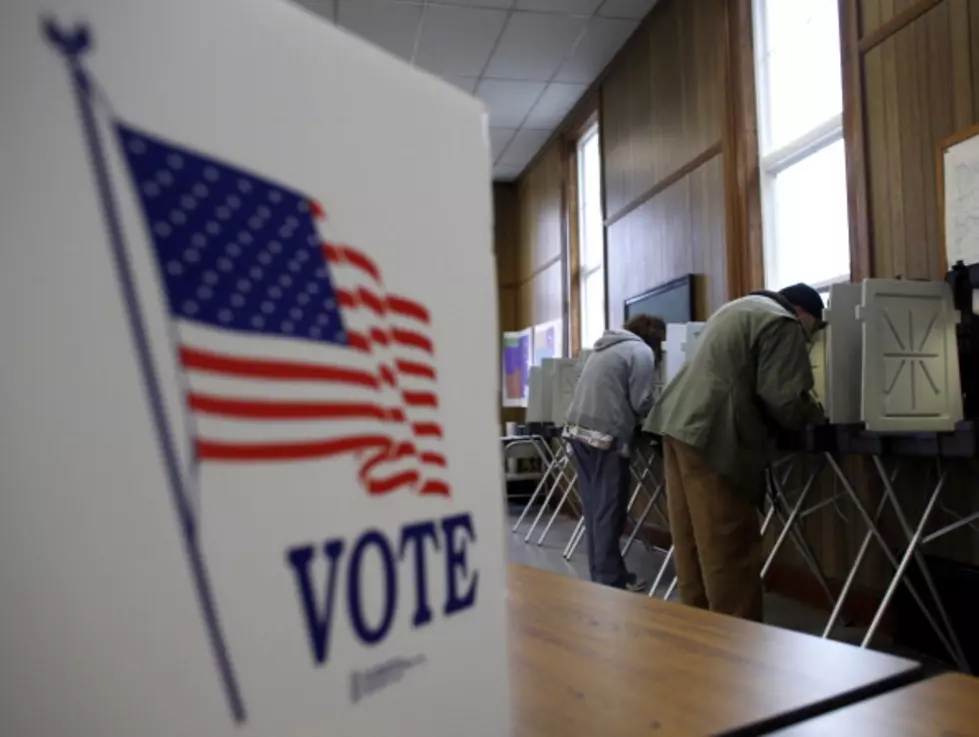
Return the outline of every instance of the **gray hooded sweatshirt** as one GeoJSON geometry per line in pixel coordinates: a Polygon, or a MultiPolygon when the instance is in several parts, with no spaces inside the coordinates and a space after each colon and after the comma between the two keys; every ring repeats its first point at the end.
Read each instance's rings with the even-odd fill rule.
{"type": "Polygon", "coordinates": [[[587,358],[568,409],[567,424],[610,435],[622,446],[627,446],[637,425],[641,424],[653,406],[653,387],[655,376],[655,361],[652,349],[636,335],[626,330],[607,330],[595,344],[593,353],[587,358]]]}

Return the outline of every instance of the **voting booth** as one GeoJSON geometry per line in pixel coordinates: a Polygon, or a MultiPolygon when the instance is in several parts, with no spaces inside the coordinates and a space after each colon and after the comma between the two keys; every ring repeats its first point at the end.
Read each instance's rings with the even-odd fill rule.
{"type": "Polygon", "coordinates": [[[509,732],[500,461],[495,454],[499,378],[486,123],[480,103],[288,4],[266,0],[173,0],[163,3],[23,0],[0,7],[2,197],[0,201],[0,338],[6,348],[0,387],[2,494],[0,498],[0,599],[3,603],[0,734],[21,737],[228,735],[499,735],[509,732]]]}

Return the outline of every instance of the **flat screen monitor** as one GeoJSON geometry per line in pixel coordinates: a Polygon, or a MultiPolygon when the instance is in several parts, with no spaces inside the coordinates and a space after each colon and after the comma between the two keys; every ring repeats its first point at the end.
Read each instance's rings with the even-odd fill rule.
{"type": "Polygon", "coordinates": [[[667,323],[686,323],[693,322],[695,309],[694,276],[690,274],[667,282],[625,301],[624,316],[626,321],[637,315],[643,314],[660,317],[667,323]]]}

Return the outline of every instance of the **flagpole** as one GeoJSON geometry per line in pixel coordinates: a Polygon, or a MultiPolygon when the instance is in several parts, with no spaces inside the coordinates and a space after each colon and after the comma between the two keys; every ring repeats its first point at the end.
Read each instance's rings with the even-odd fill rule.
{"type": "Polygon", "coordinates": [[[65,34],[52,19],[43,19],[42,34],[63,57],[69,70],[111,249],[131,329],[131,335],[141,371],[178,520],[196,589],[199,604],[233,720],[241,725],[246,719],[245,708],[220,624],[217,610],[199,543],[195,516],[190,504],[176,449],[165,411],[162,392],[151,353],[149,338],[142,314],[131,263],[124,242],[119,214],[116,205],[104,150],[91,100],[91,82],[81,64],[81,56],[92,47],[88,26],[80,25],[65,34]]]}

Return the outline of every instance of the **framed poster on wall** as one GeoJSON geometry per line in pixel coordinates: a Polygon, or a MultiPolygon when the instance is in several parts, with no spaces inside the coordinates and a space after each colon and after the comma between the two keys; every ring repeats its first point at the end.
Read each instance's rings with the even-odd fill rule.
{"type": "Polygon", "coordinates": [[[533,365],[541,365],[543,359],[563,357],[562,320],[558,319],[533,326],[533,365]]]}
{"type": "Polygon", "coordinates": [[[527,407],[529,380],[529,370],[533,362],[533,328],[528,328],[520,331],[503,333],[502,367],[503,373],[502,387],[503,397],[503,406],[512,407],[527,407]]]}
{"type": "Polygon", "coordinates": [[[939,195],[942,214],[941,225],[947,269],[960,260],[967,265],[979,262],[979,200],[979,126],[970,126],[941,143],[939,155],[939,195]]]}

